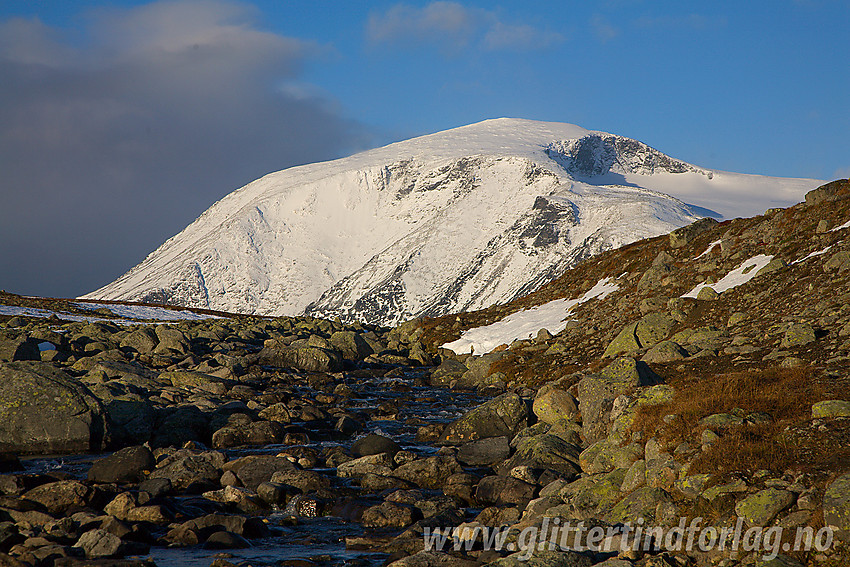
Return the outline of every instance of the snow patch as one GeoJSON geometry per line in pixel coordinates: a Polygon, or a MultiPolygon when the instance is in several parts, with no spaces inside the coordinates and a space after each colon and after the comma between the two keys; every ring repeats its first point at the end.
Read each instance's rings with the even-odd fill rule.
{"type": "Polygon", "coordinates": [[[830,230],[830,232],[833,232],[841,230],[846,228],[850,228],[850,221],[847,221],[847,222],[830,230]]]}
{"type": "Polygon", "coordinates": [[[188,310],[174,310],[161,307],[136,305],[100,304],[96,303],[78,302],[73,305],[81,309],[92,310],[106,308],[116,316],[131,319],[143,319],[165,321],[180,321],[187,320],[191,321],[208,319],[213,318],[221,318],[220,316],[199,314],[188,310]]]}
{"type": "Polygon", "coordinates": [[[816,251],[809,254],[803,258],[794,261],[791,265],[795,265],[800,263],[811,258],[819,256],[825,254],[835,245],[831,245],[821,250],[816,251]]]}
{"type": "Polygon", "coordinates": [[[512,314],[497,322],[464,331],[459,339],[442,345],[458,354],[470,353],[483,354],[503,344],[508,344],[518,339],[532,338],[541,329],[546,328],[551,334],[556,334],[565,328],[571,312],[576,306],[593,299],[603,299],[620,288],[610,277],[601,280],[581,297],[577,299],[559,299],[512,314]]]}
{"type": "Polygon", "coordinates": [[[706,250],[699,255],[694,258],[693,259],[693,260],[697,260],[706,255],[709,254],[714,247],[721,244],[722,242],[722,238],[721,240],[717,240],[709,244],[706,250]]]}
{"type": "Polygon", "coordinates": [[[773,255],[758,255],[748,259],[717,282],[713,284],[709,284],[703,283],[698,285],[689,292],[681,296],[684,298],[696,298],[703,288],[709,287],[720,293],[744,284],[748,282],[755,277],[757,273],[773,259],[773,255]]]}

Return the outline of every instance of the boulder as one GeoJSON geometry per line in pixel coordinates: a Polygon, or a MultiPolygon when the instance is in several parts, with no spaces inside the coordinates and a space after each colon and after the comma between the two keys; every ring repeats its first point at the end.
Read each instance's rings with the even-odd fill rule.
{"type": "Polygon", "coordinates": [[[232,471],[246,488],[256,491],[258,485],[264,482],[269,482],[276,472],[293,470],[297,467],[287,458],[267,455],[251,455],[234,460],[223,465],[222,469],[225,471],[232,471]]]}
{"type": "Polygon", "coordinates": [[[510,454],[509,438],[503,436],[482,439],[461,445],[458,451],[457,458],[460,462],[469,466],[489,466],[507,459],[510,454]]]}
{"type": "Polygon", "coordinates": [[[833,526],[839,531],[838,536],[847,541],[850,541],[850,473],[846,473],[832,481],[825,491],[823,502],[824,523],[828,526],[833,526]]]}
{"type": "Polygon", "coordinates": [[[681,360],[687,357],[688,353],[682,346],[675,342],[670,340],[664,340],[652,347],[640,360],[648,363],[662,363],[681,360]]]}
{"type": "Polygon", "coordinates": [[[49,513],[54,515],[62,514],[70,508],[86,506],[92,494],[91,489],[78,481],[67,480],[53,482],[40,485],[24,493],[22,497],[27,500],[38,503],[46,508],[49,513]]]}
{"type": "Polygon", "coordinates": [[[450,359],[446,359],[431,373],[430,380],[431,386],[438,387],[446,387],[450,385],[452,381],[459,379],[468,369],[466,365],[456,360],[450,359]]]}
{"type": "Polygon", "coordinates": [[[593,443],[608,436],[608,431],[610,424],[610,413],[615,399],[622,394],[628,393],[639,386],[649,385],[657,379],[648,366],[629,357],[620,357],[610,364],[600,372],[586,376],[577,384],[579,405],[582,416],[582,431],[587,443],[593,443]]]}
{"type": "Polygon", "coordinates": [[[259,363],[263,365],[294,368],[314,372],[337,372],[343,369],[342,357],[337,351],[311,346],[278,348],[274,347],[266,347],[261,350],[258,357],[259,363]]]}
{"type": "Polygon", "coordinates": [[[397,529],[404,528],[414,523],[421,516],[416,509],[411,506],[387,501],[379,505],[373,506],[365,510],[362,515],[361,520],[362,525],[367,528],[386,529],[397,529]]]}
{"type": "Polygon", "coordinates": [[[528,406],[516,393],[505,393],[468,412],[456,421],[448,425],[439,439],[437,444],[452,445],[457,445],[484,438],[505,436],[512,437],[518,431],[526,426],[528,418],[528,406]]]}
{"type": "Polygon", "coordinates": [[[847,418],[850,417],[850,401],[846,400],[827,400],[813,404],[812,409],[812,418],[815,419],[834,418],[843,417],[847,418]]]}
{"type": "Polygon", "coordinates": [[[122,339],[119,346],[123,348],[129,348],[136,351],[141,354],[149,355],[154,351],[159,341],[155,332],[149,328],[143,327],[130,333],[122,339]]]}
{"type": "Polygon", "coordinates": [[[805,194],[805,201],[807,205],[812,206],[835,198],[840,195],[850,193],[850,180],[846,179],[841,179],[823,185],[805,194]]]}
{"type": "Polygon", "coordinates": [[[211,486],[217,486],[221,473],[221,469],[216,463],[216,459],[204,454],[188,455],[180,455],[156,469],[148,477],[152,479],[163,478],[168,479],[173,487],[179,490],[185,490],[192,485],[204,490],[211,486]]]}
{"type": "Polygon", "coordinates": [[[509,505],[525,505],[534,498],[535,486],[518,479],[508,476],[488,476],[480,481],[475,493],[476,500],[483,505],[496,505],[500,506],[509,505]]]}
{"type": "Polygon", "coordinates": [[[518,442],[514,455],[496,468],[502,474],[507,474],[515,467],[523,465],[533,468],[551,470],[568,477],[572,477],[581,472],[579,463],[580,447],[566,441],[560,437],[548,433],[524,438],[518,442]]]}
{"type": "Polygon", "coordinates": [[[74,547],[83,549],[87,558],[94,559],[113,557],[118,555],[122,542],[120,538],[102,529],[95,529],[88,531],[81,535],[74,547]]]}
{"type": "Polygon", "coordinates": [[[218,395],[224,394],[227,389],[221,378],[198,372],[180,371],[172,371],[160,373],[159,380],[169,384],[177,388],[190,389],[200,389],[218,395]]]}
{"type": "Polygon", "coordinates": [[[138,482],[144,478],[144,471],[154,470],[155,464],[154,456],[146,446],[135,446],[122,449],[105,458],[94,462],[88,472],[88,480],[93,482],[106,483],[138,482]]]}
{"type": "Polygon", "coordinates": [[[806,323],[792,324],[786,331],[780,345],[781,348],[793,348],[803,346],[816,340],[816,335],[812,326],[806,323]]]}
{"type": "Polygon", "coordinates": [[[795,494],[785,490],[769,488],[746,497],[738,502],[735,507],[735,514],[742,518],[750,526],[766,526],[778,513],[792,505],[796,499],[795,494]]]}
{"type": "Polygon", "coordinates": [[[37,361],[41,359],[41,357],[38,345],[38,341],[31,339],[27,334],[4,331],[0,331],[0,362],[24,361],[28,360],[37,361]]]}
{"type": "Polygon", "coordinates": [[[329,341],[333,348],[340,352],[344,358],[353,361],[362,360],[375,352],[361,335],[353,331],[337,331],[331,335],[329,341]]]}
{"type": "Polygon", "coordinates": [[[433,489],[438,489],[443,487],[450,476],[462,472],[462,468],[454,457],[442,455],[437,455],[430,457],[410,462],[400,466],[392,472],[392,476],[400,479],[422,488],[433,489]]]}
{"type": "Polygon", "coordinates": [[[542,421],[550,424],[554,424],[563,419],[574,419],[578,413],[578,407],[577,400],[570,394],[566,391],[557,387],[548,387],[544,386],[539,390],[537,395],[534,400],[532,408],[535,415],[542,421]]]}
{"type": "Polygon", "coordinates": [[[392,457],[402,449],[396,442],[389,438],[381,435],[373,434],[369,434],[354,442],[351,447],[351,455],[357,458],[370,455],[374,455],[382,453],[389,453],[392,457]]]}
{"type": "Polygon", "coordinates": [[[11,362],[0,364],[0,382],[3,386],[0,390],[0,451],[20,454],[98,452],[104,449],[110,433],[110,429],[106,414],[98,399],[84,386],[64,372],[42,362],[11,362]]]}
{"type": "Polygon", "coordinates": [[[669,243],[672,248],[680,248],[686,245],[698,236],[714,228],[719,222],[711,217],[705,217],[689,225],[676,229],[669,234],[669,243]]]}

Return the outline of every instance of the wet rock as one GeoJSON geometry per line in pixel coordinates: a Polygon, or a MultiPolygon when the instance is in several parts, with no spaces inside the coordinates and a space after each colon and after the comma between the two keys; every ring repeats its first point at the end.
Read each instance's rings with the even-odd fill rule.
{"type": "Polygon", "coordinates": [[[456,360],[450,359],[446,359],[431,373],[430,380],[430,384],[435,387],[447,387],[455,380],[459,379],[468,369],[466,365],[456,360]]]}
{"type": "Polygon", "coordinates": [[[271,481],[275,473],[296,470],[295,465],[285,457],[280,457],[264,455],[251,455],[234,460],[227,463],[221,468],[225,471],[231,471],[236,474],[243,486],[253,491],[263,482],[271,481]]]}
{"type": "Polygon", "coordinates": [[[204,549],[218,550],[223,549],[241,549],[250,547],[250,543],[246,539],[239,535],[232,532],[224,531],[219,531],[210,535],[204,543],[204,549]]]}
{"type": "Polygon", "coordinates": [[[383,502],[382,504],[371,507],[364,511],[360,522],[367,528],[388,528],[395,529],[404,528],[412,524],[416,521],[418,515],[416,509],[410,506],[392,502],[383,502]]]}
{"type": "Polygon", "coordinates": [[[4,384],[0,392],[0,451],[22,454],[47,453],[98,452],[104,448],[110,432],[110,428],[103,408],[98,399],[84,386],[64,372],[42,362],[12,362],[0,364],[0,383],[4,384]]]}
{"type": "Polygon", "coordinates": [[[149,478],[154,479],[163,478],[168,480],[174,489],[181,490],[186,490],[193,485],[198,492],[218,485],[218,481],[221,475],[221,469],[215,463],[218,459],[202,454],[197,455],[182,455],[156,469],[150,474],[149,478]]]}
{"type": "Polygon", "coordinates": [[[260,518],[237,515],[209,514],[183,523],[181,527],[185,530],[190,530],[199,534],[204,538],[213,533],[220,531],[226,531],[237,534],[249,539],[260,539],[270,536],[270,529],[260,518]]]}
{"type": "Polygon", "coordinates": [[[369,474],[381,476],[392,476],[393,459],[386,453],[379,453],[379,454],[363,456],[337,465],[337,476],[344,478],[358,478],[369,474]]]}
{"type": "Polygon", "coordinates": [[[190,441],[203,441],[209,438],[209,417],[194,406],[186,406],[172,410],[162,421],[157,428],[150,445],[156,447],[181,446],[190,441]]]}
{"type": "Polygon", "coordinates": [[[117,555],[121,547],[122,542],[120,538],[102,529],[94,529],[86,532],[82,535],[74,546],[83,549],[87,558],[94,559],[100,558],[113,557],[117,555]]]}
{"type": "Polygon", "coordinates": [[[369,434],[359,439],[352,444],[350,451],[354,457],[361,457],[383,453],[387,453],[392,457],[402,449],[396,442],[389,438],[381,435],[373,434],[369,434]]]}
{"type": "Polygon", "coordinates": [[[88,480],[93,482],[106,483],[136,482],[143,479],[145,471],[152,471],[155,466],[155,460],[150,450],[144,446],[134,446],[119,450],[108,457],[94,462],[88,473],[88,480]]]}
{"type": "Polygon", "coordinates": [[[258,417],[263,420],[281,423],[291,423],[291,415],[286,403],[276,403],[259,412],[258,417]]]}
{"type": "Polygon", "coordinates": [[[271,482],[275,483],[279,483],[296,488],[305,493],[310,492],[317,492],[322,493],[328,491],[331,485],[330,479],[326,476],[317,472],[308,470],[301,470],[294,468],[289,470],[280,470],[274,473],[271,478],[271,482]]]}
{"type": "Polygon", "coordinates": [[[526,426],[528,417],[528,408],[525,402],[515,393],[508,393],[497,397],[468,412],[458,420],[448,425],[439,439],[438,444],[456,445],[485,438],[505,436],[512,437],[518,431],[526,426]]]}
{"type": "Polygon", "coordinates": [[[26,499],[40,504],[45,507],[50,514],[62,514],[70,508],[77,506],[81,507],[87,505],[92,494],[91,489],[80,482],[72,480],[66,480],[43,484],[24,493],[22,497],[26,499]]]}
{"type": "Polygon", "coordinates": [[[454,457],[443,455],[438,455],[408,463],[399,467],[392,472],[392,476],[399,478],[416,486],[432,489],[437,489],[442,487],[450,476],[462,472],[462,468],[454,457]]]}
{"type": "Polygon", "coordinates": [[[131,444],[139,444],[149,441],[153,433],[157,417],[157,413],[151,403],[146,400],[128,400],[114,399],[104,403],[106,413],[112,425],[112,436],[116,444],[122,445],[131,444]]]}
{"type": "Polygon", "coordinates": [[[212,446],[217,449],[224,449],[247,445],[261,446],[280,443],[286,434],[281,423],[270,421],[260,421],[246,424],[229,425],[216,431],[212,437],[212,446]]]}

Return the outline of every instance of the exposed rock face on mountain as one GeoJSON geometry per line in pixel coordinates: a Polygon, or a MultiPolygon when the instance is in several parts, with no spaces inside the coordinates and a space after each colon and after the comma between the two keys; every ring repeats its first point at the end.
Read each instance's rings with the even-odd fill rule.
{"type": "Polygon", "coordinates": [[[644,238],[662,234],[707,215],[734,216],[758,213],[769,207],[791,205],[817,184],[811,180],[787,180],[708,171],[669,157],[637,141],[565,124],[499,119],[417,138],[335,161],[298,167],[271,174],[226,196],[120,279],[86,296],[95,299],[120,299],[272,315],[303,313],[390,325],[420,315],[434,316],[503,303],[533,291],[584,258],[644,238]]]}

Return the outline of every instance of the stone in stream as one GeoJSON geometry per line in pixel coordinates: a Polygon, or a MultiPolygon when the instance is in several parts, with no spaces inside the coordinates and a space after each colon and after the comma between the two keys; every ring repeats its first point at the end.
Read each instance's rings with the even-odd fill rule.
{"type": "Polygon", "coordinates": [[[93,482],[104,483],[136,482],[144,478],[144,471],[154,470],[155,464],[154,456],[146,446],[135,446],[122,449],[103,459],[94,462],[88,473],[88,480],[93,482]]]}
{"type": "Polygon", "coordinates": [[[389,453],[392,457],[402,449],[396,442],[389,438],[381,435],[373,434],[369,434],[359,439],[352,444],[350,451],[352,456],[359,457],[384,453],[389,453]]]}

